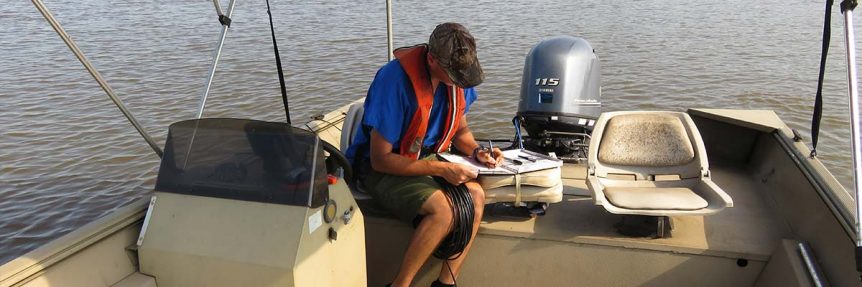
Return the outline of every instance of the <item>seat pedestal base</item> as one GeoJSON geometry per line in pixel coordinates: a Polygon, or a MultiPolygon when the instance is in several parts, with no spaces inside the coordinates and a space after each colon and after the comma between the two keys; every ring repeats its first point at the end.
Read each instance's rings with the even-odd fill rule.
{"type": "Polygon", "coordinates": [[[544,216],[548,207],[548,203],[538,202],[526,203],[526,206],[517,206],[513,203],[500,203],[486,204],[484,210],[485,216],[497,217],[499,218],[522,219],[527,219],[534,218],[538,216],[544,216]]]}
{"type": "Polygon", "coordinates": [[[672,224],[670,218],[666,216],[655,216],[633,215],[624,215],[620,221],[614,225],[618,233],[626,236],[635,237],[667,238],[671,238],[672,224]]]}

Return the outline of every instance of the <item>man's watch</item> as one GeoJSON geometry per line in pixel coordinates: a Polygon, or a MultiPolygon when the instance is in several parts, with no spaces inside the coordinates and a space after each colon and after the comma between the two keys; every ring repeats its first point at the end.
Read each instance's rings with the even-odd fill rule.
{"type": "Polygon", "coordinates": [[[478,151],[482,149],[482,146],[480,145],[478,145],[473,149],[472,154],[472,158],[477,161],[478,161],[478,151]]]}

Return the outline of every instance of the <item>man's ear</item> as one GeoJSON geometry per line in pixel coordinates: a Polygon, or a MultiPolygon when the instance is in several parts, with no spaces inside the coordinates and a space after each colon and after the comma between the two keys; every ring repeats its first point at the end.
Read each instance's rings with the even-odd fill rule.
{"type": "Polygon", "coordinates": [[[432,53],[426,53],[426,61],[429,66],[435,65],[436,67],[436,61],[432,55],[430,54],[432,53]]]}

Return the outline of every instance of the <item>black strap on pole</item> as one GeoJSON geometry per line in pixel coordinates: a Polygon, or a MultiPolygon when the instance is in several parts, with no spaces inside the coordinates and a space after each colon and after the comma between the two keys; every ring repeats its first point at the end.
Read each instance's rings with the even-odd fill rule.
{"type": "Polygon", "coordinates": [[[826,6],[825,13],[820,65],[817,90],[816,94],[815,103],[812,121],[812,126],[811,130],[813,147],[810,156],[814,158],[817,154],[816,150],[818,141],[821,117],[822,117],[822,93],[826,64],[827,56],[830,43],[831,33],[831,17],[834,0],[826,0],[826,6]]]}
{"type": "Polygon", "coordinates": [[[282,97],[286,116],[286,122],[291,125],[291,121],[289,111],[289,106],[287,96],[283,70],[281,62],[275,34],[274,29],[270,7],[269,0],[266,0],[267,6],[267,11],[269,18],[274,51],[275,57],[279,80],[282,97]]]}

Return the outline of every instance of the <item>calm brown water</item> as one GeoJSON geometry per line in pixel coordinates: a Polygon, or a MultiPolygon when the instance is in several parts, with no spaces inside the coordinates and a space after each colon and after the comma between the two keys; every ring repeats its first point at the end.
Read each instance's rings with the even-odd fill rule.
{"type": "MultiPolygon", "coordinates": [[[[823,6],[820,1],[715,1],[695,4],[690,1],[593,1],[601,3],[571,3],[567,1],[513,1],[505,4],[487,0],[445,5],[428,1],[395,1],[396,47],[424,42],[436,23],[447,21],[462,21],[477,38],[488,81],[479,87],[480,99],[471,111],[471,124],[480,136],[512,131],[507,123],[516,110],[523,60],[529,48],[544,37],[565,34],[587,38],[599,54],[603,67],[603,93],[606,110],[657,109],[682,111],[689,107],[770,109],[808,138],[819,56],[823,6]]],[[[158,160],[31,4],[24,0],[0,5],[0,157],[0,264],[16,257],[136,199],[148,195],[154,183],[158,160]]],[[[163,143],[169,123],[194,117],[219,28],[211,1],[63,1],[47,1],[55,15],[155,139],[163,143]]],[[[382,1],[336,1],[326,4],[303,1],[275,1],[273,7],[295,123],[305,123],[315,114],[324,113],[363,96],[378,67],[386,61],[385,9],[382,1]]],[[[212,117],[242,117],[278,121],[283,117],[264,1],[239,1],[205,115],[212,117]]],[[[851,187],[849,135],[841,20],[836,8],[827,81],[820,157],[845,186],[851,187]]]]}

